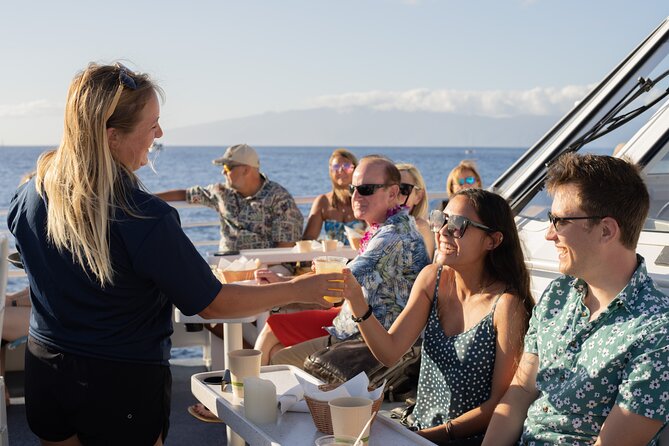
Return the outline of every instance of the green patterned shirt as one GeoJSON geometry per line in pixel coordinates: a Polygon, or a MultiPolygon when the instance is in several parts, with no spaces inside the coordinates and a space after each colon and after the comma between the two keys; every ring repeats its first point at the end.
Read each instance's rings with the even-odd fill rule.
{"type": "Polygon", "coordinates": [[[275,248],[279,242],[294,242],[301,239],[303,228],[303,217],[290,193],[279,184],[269,180],[262,174],[264,182],[257,193],[249,197],[244,197],[235,190],[222,183],[213,184],[206,187],[195,186],[186,190],[186,199],[188,203],[200,204],[217,210],[220,217],[220,225],[221,239],[219,249],[223,251],[248,249],[275,248]]]}
{"type": "Polygon", "coordinates": [[[530,405],[519,445],[590,445],[594,443],[607,416],[615,405],[637,414],[667,423],[669,417],[669,298],[659,291],[647,272],[643,258],[637,255],[639,264],[627,285],[594,321],[589,321],[590,313],[583,300],[587,294],[587,283],[566,275],[551,282],[534,310],[525,340],[525,351],[539,356],[539,366],[536,380],[539,397],[530,405]]]}

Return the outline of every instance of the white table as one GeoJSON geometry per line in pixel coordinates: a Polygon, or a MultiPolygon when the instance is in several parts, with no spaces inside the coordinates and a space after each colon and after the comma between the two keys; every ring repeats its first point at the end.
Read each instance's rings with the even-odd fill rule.
{"type": "MultiPolygon", "coordinates": [[[[194,396],[213,412],[244,440],[252,446],[309,446],[314,444],[316,438],[325,435],[317,430],[309,413],[288,412],[279,415],[276,423],[257,425],[245,418],[244,409],[228,388],[224,392],[219,385],[207,384],[202,381],[209,376],[221,375],[222,371],[194,374],[191,379],[191,389],[194,396]]],[[[369,446],[379,446],[432,445],[434,444],[410,431],[395,421],[390,419],[381,411],[371,428],[369,446]]],[[[284,365],[262,367],[260,378],[271,380],[277,386],[277,395],[298,383],[294,375],[298,374],[307,380],[316,384],[321,383],[318,379],[292,366],[284,365]]]]}
{"type": "Polygon", "coordinates": [[[216,348],[220,338],[210,333],[210,342],[211,350],[210,354],[211,358],[210,370],[218,370],[228,368],[227,361],[227,353],[231,351],[243,348],[242,323],[253,322],[262,318],[267,318],[268,314],[267,312],[252,316],[241,318],[215,319],[207,319],[203,318],[198,315],[188,316],[184,315],[177,307],[174,311],[174,320],[178,323],[184,323],[205,324],[203,323],[216,324],[220,323],[224,325],[223,354],[219,354],[219,349],[216,348]]]}
{"type": "Polygon", "coordinates": [[[327,255],[344,257],[351,259],[357,256],[357,251],[347,245],[336,250],[324,252],[320,250],[316,250],[308,252],[298,252],[292,248],[274,248],[241,250],[239,254],[224,256],[214,256],[219,259],[223,258],[231,262],[243,255],[248,259],[259,259],[261,264],[275,264],[295,262],[310,261],[317,257],[327,255]]]}

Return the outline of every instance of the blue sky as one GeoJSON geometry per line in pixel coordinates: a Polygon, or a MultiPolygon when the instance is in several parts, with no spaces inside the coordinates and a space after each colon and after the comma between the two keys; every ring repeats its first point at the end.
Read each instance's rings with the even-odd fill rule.
{"type": "Polygon", "coordinates": [[[60,139],[64,103],[68,85],[73,75],[90,61],[109,62],[122,59],[129,67],[151,74],[166,91],[167,101],[163,106],[161,121],[166,134],[172,128],[264,113],[322,107],[341,109],[354,106],[382,110],[445,111],[494,116],[563,113],[669,14],[667,0],[559,0],[547,1],[353,0],[141,1],[1,1],[0,19],[0,143],[7,145],[56,144],[60,139]]]}

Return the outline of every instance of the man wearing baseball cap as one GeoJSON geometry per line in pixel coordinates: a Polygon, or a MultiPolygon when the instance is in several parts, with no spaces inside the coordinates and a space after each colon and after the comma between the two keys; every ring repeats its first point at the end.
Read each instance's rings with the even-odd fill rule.
{"type": "Polygon", "coordinates": [[[205,187],[194,186],[187,189],[166,191],[155,195],[167,201],[185,201],[210,207],[218,211],[221,225],[221,237],[219,251],[237,251],[243,249],[251,249],[294,246],[294,242],[301,239],[303,228],[303,217],[290,193],[278,183],[269,180],[259,169],[260,165],[257,153],[252,147],[246,144],[237,144],[227,148],[222,157],[213,160],[213,164],[223,166],[222,172],[226,178],[226,183],[216,183],[205,187]]]}

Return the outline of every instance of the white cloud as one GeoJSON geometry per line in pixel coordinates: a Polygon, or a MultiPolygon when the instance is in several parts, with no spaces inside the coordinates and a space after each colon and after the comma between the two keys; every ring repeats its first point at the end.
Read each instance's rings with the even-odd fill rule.
{"type": "Polygon", "coordinates": [[[20,118],[53,115],[55,114],[62,115],[62,107],[51,103],[45,100],[37,100],[13,105],[6,105],[0,104],[0,118],[20,118]]]}
{"type": "Polygon", "coordinates": [[[590,91],[593,86],[567,86],[560,88],[535,88],[524,90],[505,91],[501,90],[479,91],[438,90],[416,89],[405,91],[380,91],[356,92],[316,97],[310,102],[310,106],[331,108],[343,111],[359,107],[382,111],[402,111],[415,112],[419,111],[442,112],[494,117],[507,117],[521,115],[549,115],[562,114],[570,109],[590,91]]]}

